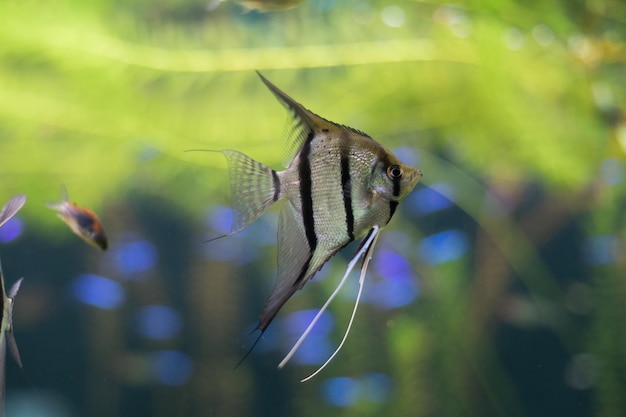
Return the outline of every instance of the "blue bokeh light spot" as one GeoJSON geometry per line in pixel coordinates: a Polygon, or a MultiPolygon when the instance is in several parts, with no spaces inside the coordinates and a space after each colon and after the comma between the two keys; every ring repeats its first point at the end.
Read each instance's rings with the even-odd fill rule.
{"type": "Polygon", "coordinates": [[[393,154],[405,164],[410,166],[415,167],[419,166],[421,161],[421,157],[414,147],[408,146],[401,146],[393,149],[393,154]]]}
{"type": "Polygon", "coordinates": [[[115,309],[124,301],[125,295],[124,289],[119,283],[107,278],[92,274],[82,274],[75,279],[73,283],[73,294],[80,302],[103,309],[115,309]]]}
{"type": "MultiPolygon", "coordinates": [[[[272,245],[276,245],[276,228],[275,230],[276,217],[275,213],[269,212],[263,214],[262,218],[256,220],[245,228],[230,237],[239,238],[247,241],[251,244],[262,246],[272,245]]],[[[221,235],[226,235],[232,232],[233,214],[232,209],[222,206],[214,206],[205,218],[205,223],[212,229],[217,230],[221,235]]]]}
{"type": "Polygon", "coordinates": [[[325,381],[321,387],[323,395],[327,402],[338,407],[346,407],[351,406],[360,401],[380,404],[388,401],[391,396],[393,389],[393,385],[389,376],[381,373],[371,372],[358,379],[346,377],[340,377],[330,378],[325,381]]]}
{"type": "Polygon", "coordinates": [[[168,350],[154,352],[152,358],[153,371],[155,379],[161,384],[169,386],[179,386],[185,384],[190,378],[193,372],[193,364],[189,356],[180,351],[168,350]]]}
{"type": "Polygon", "coordinates": [[[157,340],[166,340],[175,336],[179,333],[182,326],[182,319],[179,312],[167,306],[156,305],[141,307],[136,314],[136,322],[139,334],[147,338],[157,340]]]}
{"type": "MultiPolygon", "coordinates": [[[[293,312],[283,319],[282,326],[287,334],[294,335],[299,335],[304,332],[319,310],[315,309],[311,309],[309,310],[302,310],[293,312]]],[[[334,328],[334,320],[331,313],[325,311],[318,320],[316,324],[309,334],[312,336],[324,336],[329,334],[334,328]]]]}
{"type": "Polygon", "coordinates": [[[17,217],[13,217],[6,222],[0,229],[0,243],[6,243],[10,242],[18,237],[23,231],[23,223],[21,219],[17,217]]]}
{"type": "Polygon", "coordinates": [[[131,275],[138,272],[142,272],[152,268],[156,265],[158,255],[155,246],[151,243],[145,240],[138,240],[117,245],[111,252],[112,257],[119,272],[125,275],[131,275]]]}
{"type": "Polygon", "coordinates": [[[205,223],[221,234],[212,237],[212,239],[223,237],[225,239],[220,239],[204,246],[203,251],[204,256],[208,259],[223,261],[235,262],[239,264],[249,264],[265,254],[259,248],[276,246],[276,222],[274,213],[265,213],[262,218],[257,220],[242,230],[232,235],[227,235],[231,233],[232,217],[232,212],[230,208],[221,206],[217,206],[209,212],[205,218],[205,223]]]}
{"type": "Polygon", "coordinates": [[[428,187],[419,188],[415,190],[407,196],[405,204],[409,207],[411,211],[419,215],[425,215],[437,211],[445,209],[454,205],[454,191],[447,183],[439,183],[428,187]]]}
{"type": "Polygon", "coordinates": [[[624,166],[620,160],[613,158],[607,158],[601,163],[600,170],[600,175],[604,182],[608,185],[617,185],[624,181],[624,166]]]}
{"type": "Polygon", "coordinates": [[[373,259],[374,268],[378,274],[386,278],[391,278],[399,276],[403,277],[412,276],[413,274],[411,265],[407,259],[397,252],[387,248],[382,248],[373,259]]]}
{"type": "Polygon", "coordinates": [[[374,282],[366,286],[364,292],[364,300],[377,306],[384,309],[391,309],[407,305],[414,301],[418,296],[417,279],[408,260],[404,257],[395,251],[384,247],[376,256],[373,261],[376,272],[384,278],[382,281],[374,282]]]}
{"type": "Polygon", "coordinates": [[[249,244],[253,244],[257,246],[272,246],[276,245],[277,237],[276,231],[277,217],[275,212],[268,212],[241,231],[241,238],[246,240],[249,244]]]}
{"type": "MultiPolygon", "coordinates": [[[[318,365],[324,363],[332,353],[332,348],[329,339],[324,336],[317,336],[309,334],[303,344],[298,349],[291,360],[294,363],[300,365],[318,365]]],[[[291,350],[292,344],[288,346],[291,350]]]]}
{"type": "Polygon", "coordinates": [[[336,377],[334,378],[329,378],[323,383],[322,388],[323,395],[327,402],[338,407],[347,407],[355,404],[359,398],[359,383],[354,378],[344,377],[336,377]]]}
{"type": "Polygon", "coordinates": [[[229,236],[228,238],[220,239],[219,242],[210,242],[202,246],[202,251],[203,255],[206,259],[236,263],[242,265],[252,262],[258,258],[260,254],[260,250],[256,247],[252,246],[246,246],[246,242],[237,236],[229,236]]]}
{"type": "Polygon", "coordinates": [[[412,303],[418,296],[418,289],[416,283],[411,279],[404,277],[375,282],[369,285],[365,297],[366,301],[382,309],[389,309],[398,308],[412,303]]]}
{"type": "Polygon", "coordinates": [[[217,231],[222,234],[227,234],[231,232],[233,217],[232,211],[230,208],[218,205],[213,207],[205,218],[205,223],[211,228],[217,231]]]}
{"type": "Polygon", "coordinates": [[[446,230],[423,238],[418,247],[418,253],[423,262],[431,265],[435,265],[455,260],[461,258],[466,252],[468,248],[467,238],[463,233],[457,230],[446,230]]]}
{"type": "MultiPolygon", "coordinates": [[[[252,355],[261,355],[273,351],[280,350],[283,346],[282,332],[278,328],[279,326],[273,325],[268,327],[264,333],[263,333],[259,342],[251,352],[252,355]]],[[[249,324],[244,331],[247,335],[247,341],[243,346],[245,352],[252,347],[259,335],[260,330],[257,329],[258,321],[249,324]]]]}
{"type": "MultiPolygon", "coordinates": [[[[332,352],[328,337],[335,325],[332,314],[325,310],[303,343],[296,352],[292,360],[296,363],[304,365],[320,364],[324,362],[332,352]]],[[[285,340],[285,348],[290,349],[296,341],[307,328],[319,310],[315,309],[297,311],[291,313],[281,321],[281,329],[287,336],[285,340]]]]}
{"type": "Polygon", "coordinates": [[[617,242],[615,236],[609,235],[598,235],[587,238],[584,244],[583,249],[584,258],[586,262],[592,265],[605,265],[614,263],[616,257],[615,255],[617,242]]]}

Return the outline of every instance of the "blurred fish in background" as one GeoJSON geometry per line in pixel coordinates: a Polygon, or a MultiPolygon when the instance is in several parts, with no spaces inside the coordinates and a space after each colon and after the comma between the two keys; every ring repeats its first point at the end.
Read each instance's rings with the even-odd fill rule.
{"type": "MultiPolygon", "coordinates": [[[[5,416],[5,405],[6,383],[5,378],[6,352],[7,344],[13,357],[20,368],[22,368],[22,363],[16,341],[13,332],[13,304],[14,298],[19,290],[23,278],[20,278],[11,288],[8,294],[5,289],[4,278],[0,264],[0,291],[2,292],[0,300],[2,303],[2,318],[0,324],[0,416],[5,416]]],[[[25,204],[26,198],[24,194],[15,196],[5,205],[0,213],[0,227],[13,217],[21,208],[25,204]]]]}
{"type": "Polygon", "coordinates": [[[296,7],[305,1],[303,0],[238,0],[236,1],[248,10],[256,10],[261,12],[278,11],[291,9],[296,7]]]}
{"type": "MultiPolygon", "coordinates": [[[[245,12],[253,11],[254,10],[258,12],[273,12],[293,9],[305,1],[306,0],[236,0],[238,4],[242,6],[245,12]]],[[[206,7],[206,11],[213,11],[227,0],[211,0],[206,7]]]]}
{"type": "Polygon", "coordinates": [[[48,203],[47,206],[58,211],[58,217],[64,221],[76,235],[89,244],[102,250],[106,250],[108,246],[108,240],[101,222],[95,213],[91,210],[85,207],[80,208],[77,204],[69,202],[69,198],[66,187],[62,186],[61,192],[63,200],[59,203],[53,204],[48,203]]]}

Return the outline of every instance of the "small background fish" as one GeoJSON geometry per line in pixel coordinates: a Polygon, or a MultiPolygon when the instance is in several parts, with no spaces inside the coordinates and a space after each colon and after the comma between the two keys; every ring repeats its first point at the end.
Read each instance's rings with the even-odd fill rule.
{"type": "Polygon", "coordinates": [[[65,186],[62,186],[61,190],[62,198],[62,202],[55,204],[49,203],[46,205],[58,212],[58,217],[64,221],[71,229],[79,237],[89,244],[102,250],[106,250],[108,246],[108,240],[101,222],[95,213],[86,207],[80,207],[76,204],[69,201],[69,197],[65,186]]]}
{"type": "Polygon", "coordinates": [[[237,2],[249,10],[257,10],[262,12],[273,11],[287,10],[296,7],[306,0],[237,0],[237,2]]]}
{"type": "MultiPolygon", "coordinates": [[[[0,289],[1,293],[0,300],[2,304],[2,317],[0,323],[0,416],[5,416],[6,374],[6,350],[8,345],[11,354],[20,368],[23,367],[13,330],[13,306],[14,298],[18,292],[23,279],[21,278],[13,284],[8,294],[5,289],[4,276],[0,264],[0,289]]],[[[18,195],[14,197],[5,205],[0,213],[0,227],[13,217],[19,211],[26,201],[26,195],[18,195]]]]}
{"type": "MultiPolygon", "coordinates": [[[[253,10],[263,13],[264,12],[273,12],[293,9],[305,1],[306,0],[236,0],[236,2],[244,8],[246,13],[253,10]]],[[[228,0],[210,0],[206,7],[206,11],[212,11],[220,7],[222,3],[226,2],[228,0]]]]}

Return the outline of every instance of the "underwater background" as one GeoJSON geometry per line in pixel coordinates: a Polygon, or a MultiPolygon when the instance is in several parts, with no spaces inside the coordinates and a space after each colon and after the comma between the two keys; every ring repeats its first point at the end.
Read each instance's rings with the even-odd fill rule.
{"type": "Polygon", "coordinates": [[[0,203],[21,192],[29,196],[23,210],[0,230],[0,253],[6,286],[24,277],[14,308],[14,326],[24,370],[7,357],[7,413],[8,417],[265,416],[605,416],[626,416],[626,6],[619,0],[491,1],[480,2],[309,0],[280,11],[248,10],[236,1],[186,0],[5,0],[0,3],[0,203]],[[253,330],[276,273],[276,207],[240,234],[205,242],[230,230],[230,191],[224,156],[199,150],[237,149],[278,170],[284,161],[287,114],[256,76],[255,69],[316,114],[368,133],[407,163],[422,168],[424,177],[382,233],[365,282],[364,296],[346,344],[331,364],[309,383],[298,382],[326,360],[342,338],[356,295],[356,273],[293,359],[282,371],[275,368],[335,287],[356,247],[352,245],[335,257],[285,305],[249,358],[233,370],[254,340],[253,330]],[[95,210],[109,235],[109,250],[103,253],[79,240],[44,203],[58,201],[63,183],[72,201],[95,210]]]}

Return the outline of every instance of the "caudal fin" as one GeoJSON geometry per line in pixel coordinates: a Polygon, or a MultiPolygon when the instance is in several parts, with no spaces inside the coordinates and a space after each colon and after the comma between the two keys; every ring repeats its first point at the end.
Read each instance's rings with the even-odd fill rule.
{"type": "Polygon", "coordinates": [[[280,186],[278,175],[275,171],[240,152],[232,150],[221,150],[227,160],[229,167],[233,220],[231,234],[241,231],[266,211],[269,206],[279,198],[280,186]]]}

